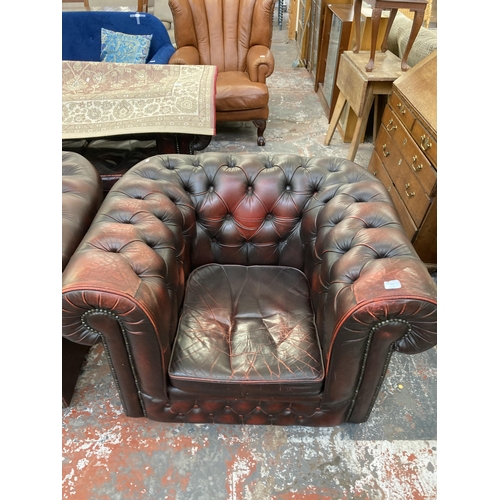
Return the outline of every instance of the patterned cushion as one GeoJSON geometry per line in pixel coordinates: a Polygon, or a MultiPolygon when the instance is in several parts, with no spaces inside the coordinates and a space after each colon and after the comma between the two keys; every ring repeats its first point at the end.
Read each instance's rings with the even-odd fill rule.
{"type": "Polygon", "coordinates": [[[106,62],[145,64],[148,56],[150,47],[151,40],[153,35],[130,35],[101,28],[101,53],[100,60],[106,62]]]}

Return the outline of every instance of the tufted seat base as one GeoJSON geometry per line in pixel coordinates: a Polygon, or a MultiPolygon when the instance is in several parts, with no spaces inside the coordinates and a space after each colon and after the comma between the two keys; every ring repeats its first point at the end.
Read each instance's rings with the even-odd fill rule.
{"type": "Polygon", "coordinates": [[[305,275],[296,269],[280,266],[250,266],[210,264],[197,269],[191,274],[186,287],[186,296],[174,346],[169,373],[173,387],[189,393],[221,395],[221,389],[226,396],[239,397],[279,396],[289,392],[303,396],[316,395],[320,393],[324,376],[321,355],[310,302],[309,286],[305,275]]]}

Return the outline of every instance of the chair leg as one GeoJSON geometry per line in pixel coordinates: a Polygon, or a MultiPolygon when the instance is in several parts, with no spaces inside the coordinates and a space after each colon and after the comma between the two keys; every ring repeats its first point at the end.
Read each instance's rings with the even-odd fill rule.
{"type": "Polygon", "coordinates": [[[265,139],[263,136],[265,130],[267,125],[267,120],[261,119],[257,120],[253,120],[254,125],[257,127],[257,133],[258,137],[257,140],[257,144],[260,146],[265,146],[265,139]]]}

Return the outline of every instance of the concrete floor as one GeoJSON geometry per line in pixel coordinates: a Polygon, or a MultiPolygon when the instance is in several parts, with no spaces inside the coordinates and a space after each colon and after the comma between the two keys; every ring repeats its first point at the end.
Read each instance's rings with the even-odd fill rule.
{"type": "MultiPolygon", "coordinates": [[[[157,423],[144,418],[130,419],[124,415],[101,344],[92,348],[78,383],[71,407],[62,410],[62,498],[80,500],[192,499],[223,500],[361,499],[370,500],[420,500],[437,498],[437,348],[412,357],[395,353],[370,420],[363,424],[346,424],[331,428],[279,427],[157,423]]],[[[226,124],[218,126],[217,134],[206,151],[257,151],[297,153],[306,156],[318,155],[345,156],[349,146],[335,133],[330,146],[322,145],[329,124],[313,89],[313,84],[306,69],[291,67],[298,54],[296,43],[286,39],[287,30],[275,29],[272,49],[276,59],[276,70],[268,81],[270,92],[270,117],[265,136],[267,144],[263,149],[256,146],[256,128],[251,124],[226,124]]],[[[367,142],[360,146],[356,161],[366,167],[374,146],[367,142]]]]}

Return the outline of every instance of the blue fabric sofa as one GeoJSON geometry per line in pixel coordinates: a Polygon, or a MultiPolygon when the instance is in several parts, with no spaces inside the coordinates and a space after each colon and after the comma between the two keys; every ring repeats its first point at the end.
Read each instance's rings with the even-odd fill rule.
{"type": "Polygon", "coordinates": [[[146,63],[167,64],[175,49],[170,40],[167,30],[161,21],[156,16],[146,13],[103,11],[83,11],[81,12],[62,12],[62,60],[100,61],[101,47],[101,28],[132,35],[145,35],[152,34],[151,45],[146,63]]]}

